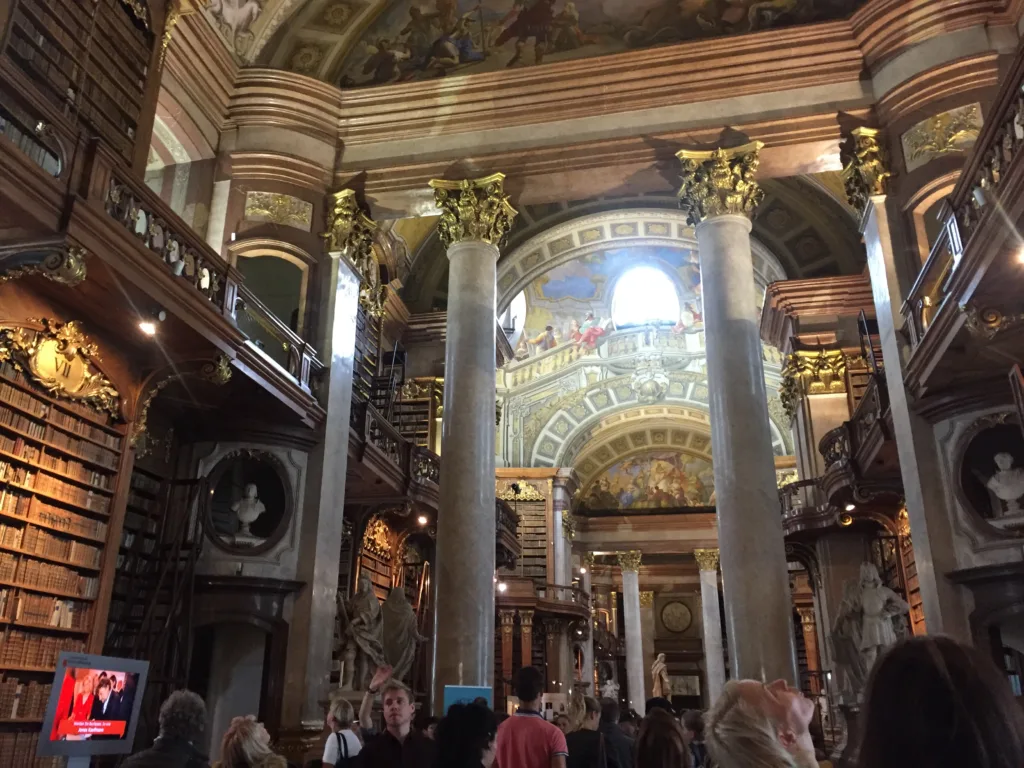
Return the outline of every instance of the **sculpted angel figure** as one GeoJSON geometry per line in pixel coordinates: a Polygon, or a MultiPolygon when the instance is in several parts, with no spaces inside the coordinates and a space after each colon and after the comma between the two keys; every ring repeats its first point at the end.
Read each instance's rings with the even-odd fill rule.
{"type": "Polygon", "coordinates": [[[360,573],[358,591],[346,602],[338,594],[338,636],[343,652],[342,690],[362,690],[374,669],[385,666],[384,652],[382,643],[383,615],[379,601],[375,594],[368,573],[360,573]]]}

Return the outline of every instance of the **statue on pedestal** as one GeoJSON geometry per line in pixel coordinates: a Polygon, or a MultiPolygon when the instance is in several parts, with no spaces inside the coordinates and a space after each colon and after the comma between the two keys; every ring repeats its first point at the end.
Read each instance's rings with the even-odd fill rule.
{"type": "Polygon", "coordinates": [[[358,590],[346,603],[339,593],[338,598],[338,637],[343,651],[342,690],[364,690],[370,675],[376,668],[385,666],[384,653],[382,642],[383,614],[368,574],[360,573],[358,590]]]}
{"type": "Polygon", "coordinates": [[[393,668],[393,677],[398,680],[405,680],[410,673],[417,647],[421,643],[425,642],[427,638],[419,634],[417,627],[417,618],[411,605],[408,601],[404,587],[393,587],[383,606],[383,649],[386,660],[393,668]]]}
{"type": "Polygon", "coordinates": [[[860,651],[861,633],[861,621],[857,583],[847,580],[843,586],[843,598],[838,609],[838,614],[832,629],[831,638],[834,656],[838,670],[838,683],[843,699],[850,703],[858,701],[862,694],[866,681],[867,671],[864,667],[860,651]]]}
{"type": "Polygon", "coordinates": [[[991,492],[1006,505],[1006,509],[998,516],[1011,516],[1018,515],[1024,512],[1019,503],[1019,499],[1024,495],[1024,469],[1013,467],[1014,459],[1010,453],[1000,452],[993,457],[997,470],[988,481],[986,485],[991,492]]]}
{"type": "Polygon", "coordinates": [[[240,523],[240,529],[234,536],[234,543],[253,545],[262,543],[263,539],[252,535],[250,525],[254,522],[266,511],[265,506],[258,498],[258,490],[255,483],[247,483],[244,490],[244,497],[231,506],[240,523]]]}
{"type": "Polygon", "coordinates": [[[601,687],[601,696],[618,702],[619,690],[620,688],[618,684],[615,680],[608,678],[601,687]]]}
{"type": "Polygon", "coordinates": [[[670,680],[668,675],[666,659],[664,653],[659,653],[651,668],[652,680],[652,696],[670,699],[672,693],[670,680]]]}

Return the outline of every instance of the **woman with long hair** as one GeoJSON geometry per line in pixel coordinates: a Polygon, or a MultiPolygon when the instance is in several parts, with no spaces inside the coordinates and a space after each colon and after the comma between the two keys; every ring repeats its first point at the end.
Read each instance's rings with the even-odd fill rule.
{"type": "Polygon", "coordinates": [[[636,744],[636,768],[691,768],[690,753],[682,727],[674,716],[663,709],[655,708],[642,722],[636,744]]]}
{"type": "Polygon", "coordinates": [[[497,720],[493,711],[481,704],[453,704],[436,728],[437,758],[435,764],[436,768],[491,768],[495,759],[495,743],[497,727],[497,720]]]}
{"type": "Polygon", "coordinates": [[[270,737],[262,723],[258,722],[254,716],[234,717],[222,740],[220,768],[289,768],[287,760],[273,752],[270,746],[270,737]]]}
{"type": "Polygon", "coordinates": [[[867,684],[857,765],[863,768],[1020,768],[1024,765],[1024,717],[1006,681],[989,658],[974,649],[943,636],[922,636],[901,642],[889,649],[876,664],[867,684]]]}

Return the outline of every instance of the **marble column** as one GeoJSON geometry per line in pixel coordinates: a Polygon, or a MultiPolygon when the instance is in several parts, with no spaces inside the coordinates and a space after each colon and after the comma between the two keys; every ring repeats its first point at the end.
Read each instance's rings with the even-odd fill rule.
{"type": "Polygon", "coordinates": [[[639,570],[641,562],[641,554],[638,550],[618,554],[618,561],[622,575],[623,608],[624,616],[626,656],[626,670],[629,706],[643,717],[645,713],[645,674],[644,669],[640,611],[639,570]]]}
{"type": "Polygon", "coordinates": [[[509,682],[513,673],[513,641],[515,609],[499,610],[501,637],[501,673],[502,677],[501,692],[501,701],[496,703],[496,711],[503,711],[506,702],[510,692],[509,682]]]}
{"type": "Polygon", "coordinates": [[[714,478],[732,676],[765,680],[784,679],[795,685],[797,678],[788,575],[765,387],[750,238],[752,212],[764,195],[752,177],[757,170],[760,141],[736,149],[678,153],[683,169],[683,185],[679,192],[680,204],[697,235],[703,296],[714,478]]]}
{"type": "MultiPolygon", "coordinates": [[[[319,285],[319,322],[315,343],[325,363],[325,375],[319,397],[328,414],[318,443],[309,455],[304,489],[299,544],[303,556],[299,560],[296,578],[306,584],[296,597],[290,620],[280,740],[291,757],[301,762],[321,735],[334,647],[334,633],[343,526],[349,423],[351,409],[356,322],[362,276],[356,264],[372,258],[374,223],[353,205],[346,214],[329,217],[327,229],[340,235],[327,241],[328,256],[321,265],[326,275],[319,285]]],[[[337,196],[354,199],[350,190],[337,196]]]]}
{"type": "Polygon", "coordinates": [[[596,597],[593,593],[592,578],[592,570],[595,562],[593,553],[586,553],[583,559],[582,587],[590,602],[590,618],[587,628],[587,632],[583,647],[583,666],[581,678],[582,682],[588,685],[589,695],[598,696],[596,677],[594,643],[594,630],[596,623],[596,597]]]}
{"type": "Polygon", "coordinates": [[[902,306],[921,265],[907,262],[901,255],[909,252],[900,228],[904,214],[886,194],[887,171],[884,147],[879,141],[877,129],[861,128],[854,130],[843,150],[847,194],[852,205],[863,214],[861,223],[886,373],[885,377],[911,533],[926,628],[929,634],[947,634],[965,642],[972,642],[961,588],[944,576],[958,568],[945,487],[935,479],[944,474],[933,427],[911,408],[903,373],[908,354],[904,351],[902,306]]]}
{"type": "Polygon", "coordinates": [[[708,692],[706,703],[708,707],[714,705],[726,682],[726,676],[722,630],[719,603],[718,573],[719,561],[719,549],[696,549],[694,553],[699,569],[701,593],[703,636],[706,676],[708,692]]]}
{"type": "Polygon", "coordinates": [[[532,666],[533,662],[533,656],[532,652],[533,642],[533,621],[535,613],[533,610],[525,610],[521,609],[519,612],[520,618],[520,637],[521,641],[520,668],[525,667],[532,666]]]}
{"type": "Polygon", "coordinates": [[[496,267],[500,246],[516,214],[503,191],[502,173],[484,179],[459,181],[431,180],[441,217],[437,228],[449,259],[449,272],[444,407],[436,560],[436,612],[441,619],[435,624],[433,654],[433,700],[435,712],[440,713],[445,685],[459,684],[492,687],[494,634],[495,511],[496,267]]]}

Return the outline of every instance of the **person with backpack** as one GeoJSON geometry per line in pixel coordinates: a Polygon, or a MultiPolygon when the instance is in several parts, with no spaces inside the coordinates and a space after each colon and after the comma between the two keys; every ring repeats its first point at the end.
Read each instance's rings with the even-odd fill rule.
{"type": "Polygon", "coordinates": [[[325,743],[323,756],[321,765],[325,768],[346,768],[357,765],[356,759],[361,751],[362,745],[357,735],[352,729],[352,722],[354,718],[354,711],[350,702],[336,694],[331,701],[327,717],[327,724],[331,731],[325,743]]]}

